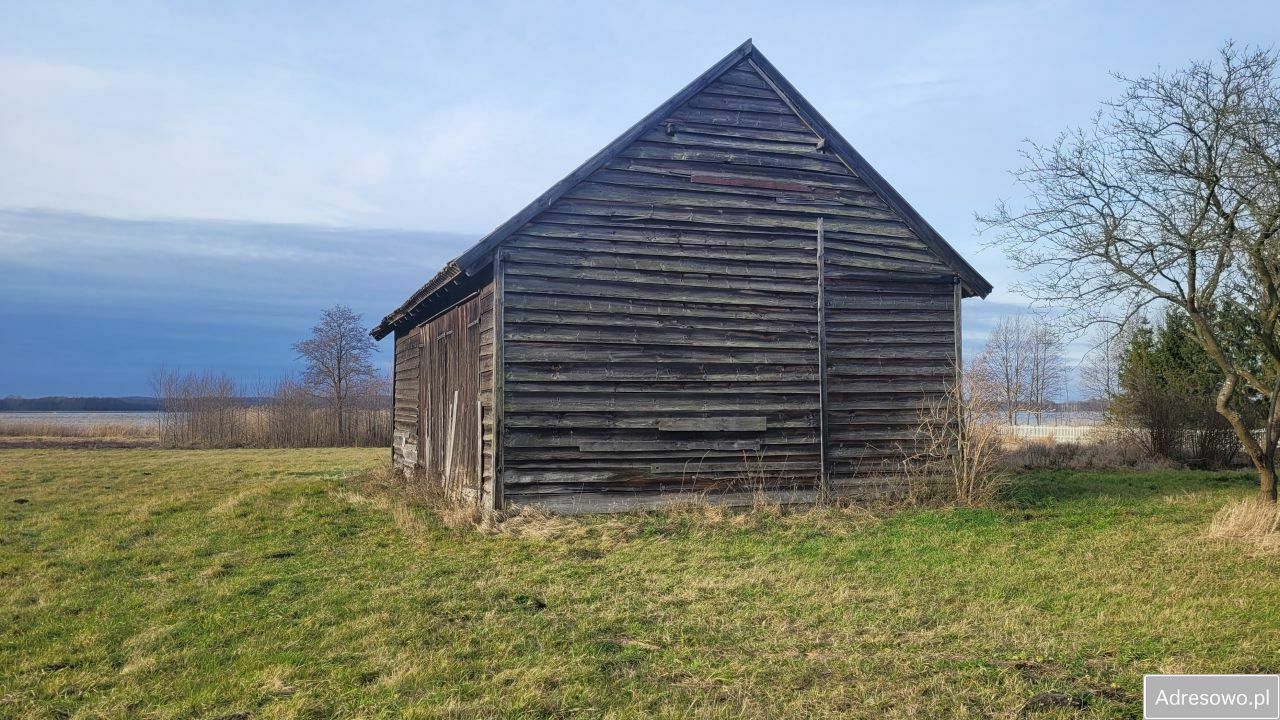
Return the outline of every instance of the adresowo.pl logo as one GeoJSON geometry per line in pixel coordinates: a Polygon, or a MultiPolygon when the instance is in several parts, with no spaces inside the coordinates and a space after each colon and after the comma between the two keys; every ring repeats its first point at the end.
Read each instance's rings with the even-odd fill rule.
{"type": "Polygon", "coordinates": [[[1144,675],[1144,720],[1280,720],[1280,675],[1144,675]]]}

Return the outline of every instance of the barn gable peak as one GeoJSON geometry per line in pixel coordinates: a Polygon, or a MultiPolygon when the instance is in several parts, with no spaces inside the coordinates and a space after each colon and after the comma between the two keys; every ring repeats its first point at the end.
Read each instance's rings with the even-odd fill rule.
{"type": "MultiPolygon", "coordinates": [[[[700,123],[737,122],[761,112],[752,134],[763,143],[772,142],[770,132],[792,142],[801,137],[843,164],[850,174],[862,180],[879,199],[930,251],[959,277],[966,295],[986,296],[992,288],[832,126],[805,99],[748,39],[734,50],[556,184],[453,261],[371,331],[378,340],[400,327],[430,316],[450,296],[449,289],[468,284],[467,278],[483,273],[492,264],[494,253],[507,239],[625,155],[643,160],[646,137],[661,133],[672,138],[700,123]],[[723,97],[718,89],[729,87],[748,99],[723,97]]],[[[787,179],[752,178],[750,172],[711,172],[691,178],[694,182],[719,183],[740,187],[787,190],[787,179]]]]}

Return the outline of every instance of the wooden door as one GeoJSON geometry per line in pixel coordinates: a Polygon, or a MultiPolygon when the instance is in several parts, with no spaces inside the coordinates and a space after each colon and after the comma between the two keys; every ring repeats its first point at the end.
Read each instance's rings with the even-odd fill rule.
{"type": "Polygon", "coordinates": [[[451,495],[478,502],[480,489],[480,455],[481,449],[479,399],[480,302],[477,296],[422,326],[423,338],[420,433],[424,443],[420,451],[428,478],[441,483],[451,495]]]}

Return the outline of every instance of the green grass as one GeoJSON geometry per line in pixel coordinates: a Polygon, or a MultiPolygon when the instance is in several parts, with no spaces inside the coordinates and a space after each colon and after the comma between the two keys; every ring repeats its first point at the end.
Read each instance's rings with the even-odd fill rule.
{"type": "Polygon", "coordinates": [[[686,513],[517,522],[499,535],[456,529],[342,478],[387,460],[382,450],[213,451],[100,450],[7,450],[0,460],[0,717],[877,717],[1139,717],[1141,677],[1146,672],[1280,672],[1280,561],[1201,536],[1217,507],[1253,491],[1248,474],[1184,472],[1114,474],[1047,472],[1020,477],[999,510],[826,511],[797,516],[686,513]],[[1083,708],[1029,700],[1052,691],[1083,708]]]}

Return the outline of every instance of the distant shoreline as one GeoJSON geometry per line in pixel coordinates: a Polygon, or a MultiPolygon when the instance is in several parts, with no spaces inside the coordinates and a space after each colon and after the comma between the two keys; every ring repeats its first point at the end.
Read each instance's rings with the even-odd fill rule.
{"type": "Polygon", "coordinates": [[[153,412],[161,409],[161,404],[158,398],[146,396],[125,396],[115,397],[93,396],[48,396],[31,398],[12,396],[0,397],[0,412],[153,412]]]}
{"type": "Polygon", "coordinates": [[[59,409],[47,410],[15,409],[0,409],[0,415],[11,414],[71,414],[94,413],[110,414],[127,413],[145,413],[152,414],[161,411],[158,409],[126,409],[118,410],[98,409],[76,410],[59,409]]]}

